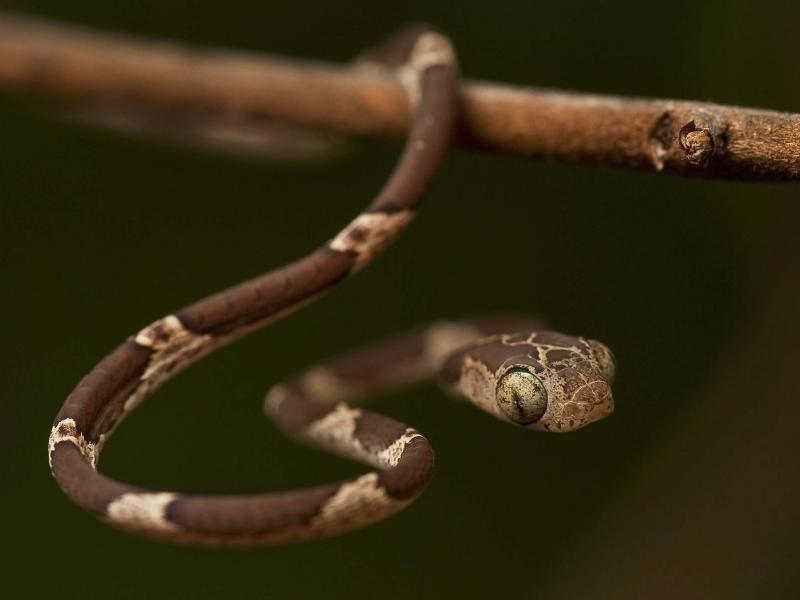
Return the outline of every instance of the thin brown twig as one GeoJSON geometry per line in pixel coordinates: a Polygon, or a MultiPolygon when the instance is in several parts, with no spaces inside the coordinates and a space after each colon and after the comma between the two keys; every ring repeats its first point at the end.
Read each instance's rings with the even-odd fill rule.
{"type": "MultiPolygon", "coordinates": [[[[410,124],[406,93],[391,74],[367,69],[143,40],[0,13],[0,88],[35,96],[51,102],[86,103],[102,102],[146,106],[167,110],[199,110],[268,121],[278,121],[350,135],[401,138],[410,124]]],[[[704,103],[601,96],[470,81],[463,82],[459,145],[492,153],[702,177],[765,181],[792,181],[800,179],[800,115],[704,103]]]]}

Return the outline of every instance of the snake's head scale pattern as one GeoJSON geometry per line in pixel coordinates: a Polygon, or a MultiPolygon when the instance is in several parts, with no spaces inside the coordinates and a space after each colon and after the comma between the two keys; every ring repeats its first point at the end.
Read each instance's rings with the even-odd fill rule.
{"type": "Polygon", "coordinates": [[[538,331],[488,337],[470,344],[451,356],[442,370],[443,383],[449,390],[467,398],[479,407],[500,419],[529,429],[559,432],[576,430],[613,412],[614,404],[610,385],[615,373],[615,360],[610,350],[600,342],[549,331],[538,331]]]}

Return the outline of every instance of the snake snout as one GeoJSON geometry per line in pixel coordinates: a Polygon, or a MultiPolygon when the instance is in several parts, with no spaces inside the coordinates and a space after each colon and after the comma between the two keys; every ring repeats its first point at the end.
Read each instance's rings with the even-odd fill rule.
{"type": "Polygon", "coordinates": [[[614,408],[613,394],[609,385],[604,379],[597,379],[582,386],[573,394],[572,403],[576,427],[582,427],[603,418],[612,412],[614,408]]]}

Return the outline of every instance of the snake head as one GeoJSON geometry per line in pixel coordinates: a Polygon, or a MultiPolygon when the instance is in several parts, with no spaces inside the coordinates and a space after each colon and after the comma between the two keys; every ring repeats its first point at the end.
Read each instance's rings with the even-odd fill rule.
{"type": "Polygon", "coordinates": [[[607,347],[599,342],[548,331],[539,331],[508,335],[494,336],[477,341],[463,348],[450,357],[442,370],[443,383],[451,390],[467,398],[479,407],[500,419],[530,429],[561,432],[575,430],[604,417],[613,411],[614,405],[610,385],[614,378],[615,364],[613,355],[607,347]]]}

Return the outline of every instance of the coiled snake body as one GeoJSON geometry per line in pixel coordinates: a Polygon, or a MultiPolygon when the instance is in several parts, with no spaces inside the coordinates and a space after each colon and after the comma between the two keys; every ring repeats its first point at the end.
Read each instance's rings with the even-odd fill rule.
{"type": "Polygon", "coordinates": [[[267,396],[266,412],[290,435],[372,466],[377,470],[350,481],[285,492],[238,496],[202,496],[140,489],[102,476],[95,468],[102,447],[121,420],[163,382],[204,355],[311,302],[370,262],[410,221],[445,154],[455,121],[457,98],[457,66],[449,40],[436,33],[417,29],[398,36],[371,55],[373,60],[396,68],[411,97],[415,116],[405,148],[392,175],[373,203],[328,243],[301,260],[197,302],[146,327],[103,359],[66,399],[52,426],[48,447],[51,470],[60,488],[77,504],[104,521],[130,532],[172,542],[213,545],[239,545],[286,542],[332,535],[379,520],[403,508],[421,492],[433,474],[434,456],[428,441],[418,432],[392,419],[350,405],[356,401],[411,381],[437,376],[447,390],[464,397],[499,418],[532,429],[571,431],[602,417],[614,409],[609,384],[614,368],[613,356],[601,343],[541,330],[531,320],[518,318],[485,318],[462,323],[440,323],[345,356],[273,388],[267,396]]]}

